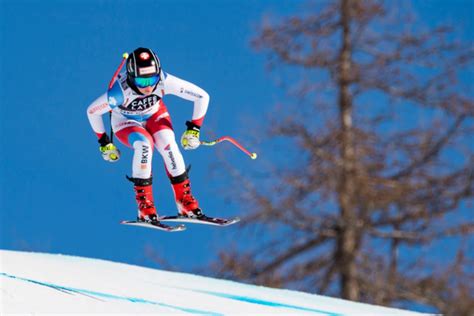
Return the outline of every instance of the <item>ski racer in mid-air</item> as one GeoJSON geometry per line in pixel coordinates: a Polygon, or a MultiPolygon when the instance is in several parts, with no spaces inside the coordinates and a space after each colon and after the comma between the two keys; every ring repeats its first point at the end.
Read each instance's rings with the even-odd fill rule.
{"type": "Polygon", "coordinates": [[[157,213],[152,190],[152,168],[153,146],[159,152],[164,162],[166,171],[172,186],[179,215],[194,218],[204,216],[197,200],[192,194],[189,177],[185,165],[184,159],[176,142],[170,116],[162,98],[168,94],[175,95],[187,100],[194,102],[192,119],[186,122],[187,128],[181,138],[181,144],[185,150],[196,149],[200,144],[200,131],[209,103],[209,95],[201,88],[191,83],[164,72],[161,67],[160,61],[156,54],[150,49],[140,47],[133,51],[126,60],[126,72],[118,74],[117,79],[111,88],[88,106],[87,113],[89,121],[98,138],[103,159],[112,162],[117,161],[120,157],[120,153],[115,145],[111,141],[105,130],[103,116],[111,111],[111,123],[113,132],[122,143],[134,150],[132,166],[132,177],[127,177],[134,185],[135,196],[138,207],[138,221],[149,222],[157,222],[157,213]]]}

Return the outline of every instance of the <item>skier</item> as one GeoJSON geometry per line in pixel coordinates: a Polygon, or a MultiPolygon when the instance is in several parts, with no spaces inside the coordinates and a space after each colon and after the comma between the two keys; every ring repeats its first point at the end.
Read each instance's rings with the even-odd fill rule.
{"type": "Polygon", "coordinates": [[[120,157],[120,152],[110,139],[105,130],[102,116],[111,111],[111,125],[113,131],[122,144],[133,148],[132,177],[127,177],[134,185],[135,196],[138,207],[138,221],[147,222],[157,222],[157,213],[152,190],[152,168],[153,146],[159,152],[163,159],[166,171],[172,186],[178,211],[178,215],[193,218],[198,218],[204,216],[197,200],[192,194],[190,182],[183,157],[176,142],[170,116],[162,98],[169,93],[194,102],[192,119],[186,122],[187,128],[181,138],[181,145],[186,150],[196,149],[200,144],[200,130],[209,104],[209,95],[201,88],[191,83],[164,72],[161,67],[160,60],[151,49],[139,47],[126,59],[126,72],[119,74],[111,89],[95,100],[87,109],[88,118],[93,130],[97,135],[103,159],[110,162],[116,162],[120,157]]]}

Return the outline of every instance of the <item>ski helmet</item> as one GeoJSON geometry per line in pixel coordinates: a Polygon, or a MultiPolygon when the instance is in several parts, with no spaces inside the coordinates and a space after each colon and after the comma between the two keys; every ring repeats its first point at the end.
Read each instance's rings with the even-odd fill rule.
{"type": "Polygon", "coordinates": [[[138,87],[142,87],[154,85],[160,80],[161,67],[159,59],[156,55],[152,50],[148,48],[143,48],[141,47],[134,50],[132,54],[131,53],[127,59],[127,75],[130,80],[135,83],[138,87]]]}

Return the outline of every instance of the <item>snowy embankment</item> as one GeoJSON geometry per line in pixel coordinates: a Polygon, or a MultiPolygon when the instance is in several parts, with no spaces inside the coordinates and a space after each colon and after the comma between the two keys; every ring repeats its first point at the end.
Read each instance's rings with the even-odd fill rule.
{"type": "Polygon", "coordinates": [[[60,255],[21,252],[0,250],[0,314],[26,313],[33,314],[58,313],[62,314],[77,313],[118,313],[132,315],[147,313],[155,315],[180,314],[213,315],[230,315],[234,314],[249,315],[277,314],[284,315],[423,315],[418,313],[363,304],[294,291],[275,289],[180,273],[169,272],[100,260],[60,255]]]}

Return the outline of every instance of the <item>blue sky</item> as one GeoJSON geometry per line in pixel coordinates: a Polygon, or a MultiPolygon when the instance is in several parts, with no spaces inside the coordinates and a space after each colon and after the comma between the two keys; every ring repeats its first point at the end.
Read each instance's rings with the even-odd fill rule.
{"type": "MultiPolygon", "coordinates": [[[[257,114],[261,117],[264,109],[274,103],[276,94],[269,76],[264,69],[264,57],[252,51],[249,42],[262,15],[268,10],[281,14],[292,9],[289,5],[291,1],[269,2],[210,1],[205,3],[188,1],[2,1],[2,35],[2,111],[12,114],[1,116],[1,248],[52,252],[102,258],[140,264],[153,264],[144,256],[144,249],[152,247],[169,262],[185,270],[199,266],[213,257],[215,249],[225,246],[221,240],[234,228],[222,229],[193,226],[183,233],[171,234],[119,225],[120,220],[136,217],[136,207],[131,183],[124,178],[131,173],[131,150],[119,145],[123,154],[121,161],[116,164],[105,163],[100,155],[96,138],[87,121],[86,110],[88,104],[105,91],[109,81],[120,61],[122,53],[140,46],[151,47],[157,52],[166,71],[201,86],[212,96],[201,138],[211,139],[215,136],[231,135],[246,144],[246,118],[257,114]]],[[[187,164],[192,164],[191,176],[194,192],[208,215],[228,216],[239,214],[238,206],[229,206],[220,194],[233,189],[225,186],[230,175],[214,166],[217,161],[216,148],[203,148],[193,152],[183,152],[187,164]]],[[[172,214],[176,212],[172,192],[159,155],[154,155],[155,198],[159,209],[172,214]]],[[[172,115],[176,134],[180,136],[192,114],[192,103],[171,96],[164,99],[172,115]]],[[[227,143],[220,148],[231,153],[228,158],[240,168],[254,168],[256,164],[227,143]]]]}
{"type": "MultiPolygon", "coordinates": [[[[261,157],[270,157],[276,153],[260,144],[266,139],[255,140],[249,131],[258,132],[266,126],[254,123],[266,118],[276,102],[284,95],[276,86],[271,75],[265,69],[265,56],[254,51],[249,44],[264,14],[280,16],[303,9],[301,1],[217,1],[2,1],[1,5],[1,76],[0,159],[1,185],[0,206],[0,248],[51,252],[93,257],[144,265],[152,265],[145,255],[145,249],[151,247],[161,256],[184,272],[192,270],[215,258],[216,249],[226,248],[227,236],[236,231],[236,227],[221,229],[205,226],[189,225],[187,232],[172,234],[119,225],[119,220],[135,218],[136,208],[131,184],[124,177],[131,172],[131,151],[120,145],[123,155],[118,164],[110,164],[103,161],[98,150],[98,144],[86,118],[86,107],[104,91],[124,52],[142,46],[153,48],[159,56],[165,71],[199,85],[211,95],[211,102],[201,135],[203,139],[231,135],[258,152],[261,157]]],[[[229,172],[219,167],[216,148],[201,148],[192,152],[183,152],[187,164],[192,164],[191,176],[194,192],[208,215],[226,216],[237,215],[242,211],[236,204],[228,204],[222,193],[232,191],[229,172]]],[[[429,26],[441,21],[454,22],[460,28],[462,37],[473,39],[472,1],[437,1],[417,2],[414,6],[420,18],[429,26]]],[[[155,197],[159,209],[167,213],[175,213],[175,207],[170,186],[163,169],[160,157],[156,154],[154,158],[155,197]]],[[[192,112],[192,103],[171,96],[165,98],[177,135],[181,135],[192,112]]],[[[228,153],[224,158],[241,170],[258,170],[260,162],[251,160],[228,144],[222,144],[219,151],[228,153]]]]}

